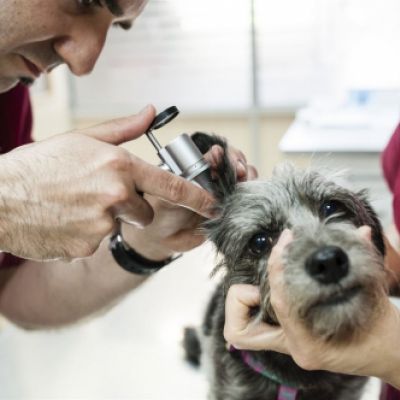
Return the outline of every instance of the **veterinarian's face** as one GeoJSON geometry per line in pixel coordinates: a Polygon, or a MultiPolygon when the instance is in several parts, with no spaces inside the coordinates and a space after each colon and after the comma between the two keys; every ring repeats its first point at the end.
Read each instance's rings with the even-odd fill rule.
{"type": "Polygon", "coordinates": [[[74,74],[80,76],[91,72],[101,52],[105,42],[107,33],[111,25],[120,25],[125,28],[138,16],[148,0],[0,0],[0,92],[4,92],[16,85],[19,81],[32,82],[42,73],[48,72],[58,65],[65,63],[74,74]]]}

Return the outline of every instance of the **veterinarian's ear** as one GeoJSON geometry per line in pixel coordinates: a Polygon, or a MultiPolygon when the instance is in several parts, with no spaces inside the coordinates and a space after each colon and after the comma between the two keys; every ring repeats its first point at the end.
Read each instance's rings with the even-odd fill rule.
{"type": "Polygon", "coordinates": [[[372,230],[372,241],[379,252],[383,255],[385,255],[385,245],[383,235],[383,230],[381,224],[377,215],[368,200],[367,194],[368,193],[364,190],[357,193],[356,195],[360,205],[358,208],[357,213],[360,219],[359,226],[366,225],[370,226],[372,230]]]}

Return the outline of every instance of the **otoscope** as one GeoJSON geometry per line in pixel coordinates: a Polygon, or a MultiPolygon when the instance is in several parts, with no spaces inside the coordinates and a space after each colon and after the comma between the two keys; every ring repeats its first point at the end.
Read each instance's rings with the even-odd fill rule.
{"type": "Polygon", "coordinates": [[[190,181],[194,181],[207,190],[211,190],[210,183],[207,171],[210,167],[197,147],[190,137],[190,136],[184,133],[175,138],[173,141],[164,147],[162,147],[153,134],[153,130],[157,130],[175,118],[180,113],[176,106],[171,106],[156,116],[149,128],[145,133],[148,138],[155,148],[162,163],[160,167],[186,179],[190,181]]]}
{"type": "MultiPolygon", "coordinates": [[[[211,191],[209,172],[210,166],[204,158],[202,154],[190,137],[185,133],[178,136],[170,143],[163,148],[153,134],[153,130],[157,130],[172,120],[180,113],[176,106],[171,106],[156,116],[145,134],[156,150],[161,162],[160,167],[174,174],[182,177],[190,181],[194,181],[205,189],[211,191]]],[[[145,259],[126,243],[122,235],[120,221],[117,219],[117,229],[110,239],[109,248],[116,262],[124,269],[133,273],[147,275],[155,272],[178,257],[172,258],[159,262],[155,262],[145,259]]]]}

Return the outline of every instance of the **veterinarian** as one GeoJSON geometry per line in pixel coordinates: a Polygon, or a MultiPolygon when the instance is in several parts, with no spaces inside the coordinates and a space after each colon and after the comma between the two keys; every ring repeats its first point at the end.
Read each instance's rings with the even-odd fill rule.
{"type": "MultiPolygon", "coordinates": [[[[390,384],[383,387],[381,400],[400,400],[400,310],[386,297],[382,298],[381,311],[371,331],[360,333],[360,337],[349,343],[340,347],[335,347],[310,336],[303,326],[290,311],[287,302],[283,274],[282,254],[286,246],[292,239],[291,231],[285,230],[273,250],[268,265],[272,304],[282,327],[273,327],[263,323],[256,323],[250,317],[250,309],[259,304],[260,296],[258,288],[251,285],[234,285],[228,291],[226,303],[226,318],[224,334],[227,342],[238,348],[257,350],[267,349],[290,354],[300,367],[309,370],[323,370],[365,376],[375,376],[390,384]]],[[[391,273],[389,285],[399,291],[400,273],[400,257],[398,252],[400,248],[399,234],[400,230],[400,170],[399,166],[400,152],[400,125],[399,125],[382,155],[383,172],[393,195],[393,211],[395,227],[394,233],[390,233],[391,240],[386,239],[386,266],[391,273]]],[[[368,230],[363,230],[366,240],[370,241],[368,230]]]]}
{"type": "MultiPolygon", "coordinates": [[[[24,327],[45,327],[62,325],[73,322],[108,306],[145,280],[145,275],[127,272],[118,265],[108,250],[110,232],[114,230],[116,216],[124,222],[122,228],[125,239],[136,252],[136,264],[167,265],[175,253],[190,250],[205,240],[194,231],[214,200],[206,191],[184,180],[147,163],[117,145],[138,138],[151,123],[155,115],[155,108],[149,105],[138,114],[112,121],[87,129],[58,135],[37,143],[32,143],[31,132],[32,119],[27,87],[42,73],[46,73],[61,64],[66,64],[73,74],[80,76],[91,72],[102,50],[109,28],[113,25],[130,26],[145,6],[146,0],[19,0],[2,0],[1,4],[0,23],[0,148],[0,250],[0,314],[24,327]],[[68,261],[78,258],[73,264],[68,261]]],[[[231,148],[230,154],[237,168],[238,179],[244,180],[256,172],[247,166],[244,154],[231,148]]],[[[220,149],[214,148],[205,156],[213,166],[220,155],[220,149]]]]}

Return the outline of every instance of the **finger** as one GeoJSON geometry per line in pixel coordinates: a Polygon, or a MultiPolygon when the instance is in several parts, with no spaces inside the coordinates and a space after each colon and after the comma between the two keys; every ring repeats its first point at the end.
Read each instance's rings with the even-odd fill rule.
{"type": "MultiPolygon", "coordinates": [[[[236,170],[239,168],[241,173],[246,173],[247,163],[246,158],[242,152],[230,146],[227,151],[228,151],[228,155],[230,162],[236,170]]],[[[224,152],[223,148],[219,145],[213,145],[208,152],[204,154],[204,158],[210,163],[211,168],[217,168],[222,161],[223,156],[224,152]]]]}
{"type": "Polygon", "coordinates": [[[138,194],[134,192],[128,201],[125,202],[114,207],[114,213],[115,217],[119,219],[128,224],[136,226],[142,228],[152,222],[154,216],[154,212],[151,206],[143,197],[138,194]]]}
{"type": "Polygon", "coordinates": [[[282,249],[284,249],[293,239],[293,235],[291,230],[289,229],[284,229],[281,234],[277,243],[275,247],[282,249]]]}
{"type": "Polygon", "coordinates": [[[372,238],[372,230],[370,226],[364,225],[357,229],[358,234],[360,235],[362,239],[368,242],[371,242],[372,238]]]}
{"type": "Polygon", "coordinates": [[[277,264],[281,264],[282,254],[288,244],[293,240],[293,236],[292,232],[288,229],[284,229],[281,234],[276,244],[272,249],[268,264],[271,265],[277,264]]]}
{"type": "Polygon", "coordinates": [[[258,287],[251,285],[239,284],[231,286],[227,295],[225,311],[225,319],[224,336],[228,343],[239,349],[260,350],[269,349],[286,353],[288,352],[285,346],[284,337],[282,329],[278,327],[273,327],[263,322],[255,320],[251,320],[250,313],[250,308],[260,305],[260,293],[258,287]]]}
{"type": "Polygon", "coordinates": [[[247,161],[245,155],[239,150],[233,147],[229,147],[228,152],[229,158],[236,171],[237,180],[240,182],[248,180],[247,179],[247,161]]]}
{"type": "Polygon", "coordinates": [[[221,146],[217,145],[213,145],[203,156],[205,159],[210,165],[211,169],[216,169],[221,162],[222,160],[223,154],[223,150],[221,146]]]}
{"type": "Polygon", "coordinates": [[[252,165],[248,165],[247,168],[248,172],[247,179],[250,180],[254,180],[258,178],[258,172],[256,168],[252,165]]]}
{"type": "Polygon", "coordinates": [[[248,164],[245,154],[241,151],[233,147],[229,147],[229,156],[232,163],[236,167],[237,180],[240,182],[257,179],[258,175],[258,170],[252,165],[248,164]]]}
{"type": "Polygon", "coordinates": [[[288,229],[285,229],[282,233],[277,243],[274,247],[269,258],[267,267],[268,273],[268,278],[270,289],[270,299],[273,309],[274,309],[281,324],[282,319],[288,317],[290,313],[290,308],[286,301],[285,290],[284,267],[282,256],[283,251],[293,238],[292,232],[288,229]]]}
{"type": "Polygon", "coordinates": [[[235,165],[236,171],[237,181],[242,182],[243,182],[247,181],[248,177],[248,167],[243,160],[239,159],[235,161],[235,165]]]}
{"type": "Polygon", "coordinates": [[[257,307],[260,303],[260,292],[258,287],[253,285],[247,284],[235,284],[230,287],[228,291],[226,300],[228,310],[231,305],[233,307],[239,306],[241,311],[242,309],[247,313],[251,307],[257,307]]]}
{"type": "Polygon", "coordinates": [[[219,145],[215,145],[211,147],[211,148],[208,152],[204,154],[204,159],[208,162],[210,166],[212,179],[217,179],[219,178],[217,172],[218,167],[222,162],[224,152],[222,147],[219,145]]]}
{"type": "Polygon", "coordinates": [[[253,330],[249,330],[246,336],[239,337],[231,343],[236,349],[243,349],[257,351],[269,350],[287,354],[289,354],[289,351],[286,346],[285,341],[285,337],[283,329],[280,327],[271,326],[265,323],[258,323],[253,330]]]}
{"type": "Polygon", "coordinates": [[[230,287],[227,294],[225,308],[225,318],[226,326],[229,330],[229,332],[233,332],[236,334],[242,334],[247,328],[250,321],[250,309],[259,305],[260,303],[260,293],[258,287],[252,285],[242,284],[237,284],[230,287]]]}
{"type": "Polygon", "coordinates": [[[140,137],[147,129],[149,127],[155,116],[155,109],[153,105],[148,105],[139,113],[135,115],[109,121],[93,127],[80,131],[84,134],[108,143],[117,145],[140,137]]]}
{"type": "Polygon", "coordinates": [[[212,207],[214,203],[214,197],[204,189],[188,181],[169,172],[165,171],[158,167],[153,166],[143,161],[138,162],[134,159],[133,166],[134,170],[132,171],[137,190],[155,196],[159,197],[174,204],[180,205],[190,209],[203,216],[209,218],[212,216],[212,207]]]}
{"type": "MultiPolygon", "coordinates": [[[[229,153],[229,159],[232,165],[236,172],[237,180],[240,182],[246,181],[250,179],[255,179],[258,175],[257,170],[252,166],[248,165],[245,155],[241,151],[234,148],[230,147],[228,151],[229,153]]],[[[210,168],[215,170],[222,161],[223,153],[222,147],[218,145],[215,145],[203,156],[210,165],[212,167],[210,168]]]]}
{"type": "Polygon", "coordinates": [[[165,242],[166,247],[170,248],[177,252],[185,252],[199,246],[204,243],[206,239],[205,235],[199,233],[190,229],[181,230],[181,231],[166,239],[165,242]]]}
{"type": "Polygon", "coordinates": [[[364,225],[357,229],[357,232],[361,238],[366,244],[371,251],[374,247],[374,245],[372,241],[372,229],[370,226],[364,225]]]}

